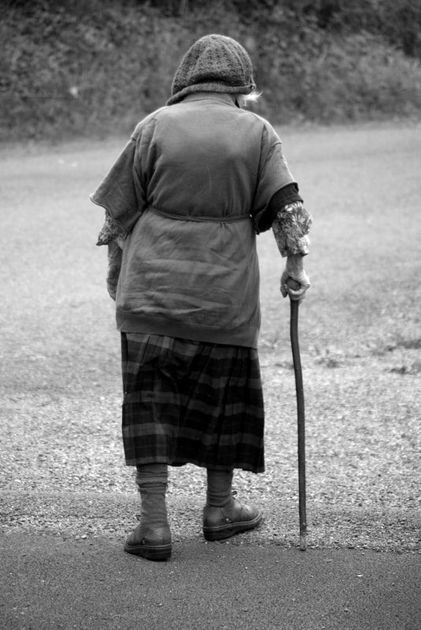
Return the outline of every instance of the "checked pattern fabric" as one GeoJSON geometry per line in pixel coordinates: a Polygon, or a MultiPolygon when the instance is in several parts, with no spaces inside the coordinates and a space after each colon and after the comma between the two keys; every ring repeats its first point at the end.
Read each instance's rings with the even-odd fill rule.
{"type": "Polygon", "coordinates": [[[165,463],[175,466],[190,463],[203,467],[226,468],[240,468],[254,472],[262,472],[264,468],[263,438],[264,420],[262,389],[257,351],[251,348],[199,342],[165,336],[136,333],[122,333],[122,367],[124,394],[123,405],[123,443],[127,465],[165,463]]]}

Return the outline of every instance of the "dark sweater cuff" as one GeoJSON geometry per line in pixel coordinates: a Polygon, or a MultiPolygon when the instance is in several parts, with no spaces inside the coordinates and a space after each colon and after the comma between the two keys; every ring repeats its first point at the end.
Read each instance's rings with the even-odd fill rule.
{"type": "Polygon", "coordinates": [[[253,221],[256,233],[267,231],[272,225],[278,211],[287,205],[296,202],[303,202],[303,200],[299,194],[298,183],[290,183],[277,191],[272,197],[269,203],[265,209],[253,217],[253,221]]]}

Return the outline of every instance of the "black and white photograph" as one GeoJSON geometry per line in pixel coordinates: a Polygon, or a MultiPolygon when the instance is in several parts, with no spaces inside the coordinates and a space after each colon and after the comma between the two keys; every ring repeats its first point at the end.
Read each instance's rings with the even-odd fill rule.
{"type": "Polygon", "coordinates": [[[0,630],[420,630],[421,614],[421,0],[0,0],[0,613],[0,630]]]}

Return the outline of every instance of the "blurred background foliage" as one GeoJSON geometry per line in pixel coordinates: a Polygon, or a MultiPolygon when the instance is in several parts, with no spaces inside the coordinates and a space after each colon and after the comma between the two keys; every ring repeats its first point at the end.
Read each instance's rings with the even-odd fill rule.
{"type": "Polygon", "coordinates": [[[196,38],[212,31],[235,37],[250,51],[255,67],[257,84],[263,95],[254,109],[275,123],[292,124],[308,121],[325,123],[408,117],[419,118],[421,110],[421,0],[241,0],[211,1],[207,0],[0,0],[0,40],[3,46],[0,61],[0,138],[7,141],[42,138],[56,140],[72,137],[104,137],[129,132],[143,115],[164,104],[170,93],[172,76],[183,53],[196,38]]]}

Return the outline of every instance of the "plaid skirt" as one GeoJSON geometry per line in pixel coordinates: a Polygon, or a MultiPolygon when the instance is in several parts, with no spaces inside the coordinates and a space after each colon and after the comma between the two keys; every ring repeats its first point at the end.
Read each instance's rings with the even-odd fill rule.
{"type": "Polygon", "coordinates": [[[263,446],[264,414],[259,362],[256,349],[243,347],[199,342],[159,335],[136,333],[122,333],[122,369],[124,392],[122,426],[125,457],[127,465],[165,463],[175,466],[190,463],[203,467],[226,468],[240,468],[258,473],[264,471],[264,451],[263,446]]]}

